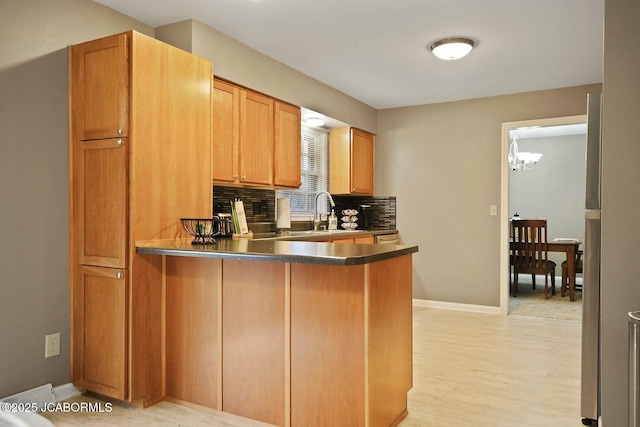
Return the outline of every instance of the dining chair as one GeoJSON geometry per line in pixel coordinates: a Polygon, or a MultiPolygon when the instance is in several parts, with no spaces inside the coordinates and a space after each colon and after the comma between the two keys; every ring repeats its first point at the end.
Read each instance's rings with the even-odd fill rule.
{"type": "MultiPolygon", "coordinates": [[[[569,280],[567,262],[568,261],[564,260],[561,265],[562,276],[561,287],[561,296],[564,297],[569,290],[569,280]]],[[[583,251],[579,250],[576,253],[574,264],[574,273],[583,273],[583,261],[582,259],[583,251]]],[[[574,274],[574,281],[573,279],[574,286],[574,290],[582,291],[582,285],[577,285],[574,274]]]]}
{"type": "Polygon", "coordinates": [[[513,288],[512,296],[517,297],[518,279],[519,273],[532,274],[533,284],[535,290],[535,274],[543,274],[545,278],[545,299],[549,299],[549,283],[548,276],[551,276],[551,294],[555,296],[555,262],[548,260],[547,227],[547,223],[546,219],[515,219],[511,221],[512,235],[512,255],[514,273],[513,288]]]}

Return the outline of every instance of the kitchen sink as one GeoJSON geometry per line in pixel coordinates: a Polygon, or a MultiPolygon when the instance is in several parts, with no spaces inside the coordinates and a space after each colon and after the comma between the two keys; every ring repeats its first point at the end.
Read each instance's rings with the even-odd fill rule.
{"type": "Polygon", "coordinates": [[[359,233],[364,232],[361,230],[307,230],[303,231],[287,231],[277,235],[282,236],[289,236],[293,237],[297,236],[322,235],[345,234],[359,233]]]}
{"type": "Polygon", "coordinates": [[[319,237],[340,234],[356,234],[363,233],[363,230],[303,230],[301,231],[287,231],[276,233],[275,232],[254,234],[253,240],[278,239],[283,239],[290,240],[294,238],[319,237]]]}

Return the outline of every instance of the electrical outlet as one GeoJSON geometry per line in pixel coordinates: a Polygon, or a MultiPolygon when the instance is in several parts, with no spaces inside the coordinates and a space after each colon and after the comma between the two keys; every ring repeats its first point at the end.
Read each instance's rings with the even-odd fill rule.
{"type": "Polygon", "coordinates": [[[496,216],[497,214],[497,205],[490,205],[490,216],[496,216]]]}
{"type": "Polygon", "coordinates": [[[60,355],[60,332],[51,334],[45,336],[45,358],[47,358],[55,356],[60,355]]]}

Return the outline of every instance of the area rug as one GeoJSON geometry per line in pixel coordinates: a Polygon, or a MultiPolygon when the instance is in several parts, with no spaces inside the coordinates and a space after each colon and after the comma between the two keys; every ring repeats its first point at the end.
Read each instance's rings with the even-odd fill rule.
{"type": "Polygon", "coordinates": [[[548,300],[544,300],[544,279],[539,284],[537,279],[536,287],[533,291],[531,283],[519,283],[517,297],[510,296],[509,301],[509,314],[523,316],[548,318],[561,320],[578,321],[582,321],[582,292],[578,291],[575,292],[575,301],[570,301],[569,296],[560,297],[560,286],[556,285],[556,295],[551,295],[548,300]]]}

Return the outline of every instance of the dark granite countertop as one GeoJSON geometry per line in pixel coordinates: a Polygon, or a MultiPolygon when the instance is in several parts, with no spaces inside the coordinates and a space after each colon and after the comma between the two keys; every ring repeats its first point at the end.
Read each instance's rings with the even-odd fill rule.
{"type": "Polygon", "coordinates": [[[418,246],[358,244],[339,244],[323,242],[278,240],[278,239],[257,240],[245,239],[226,239],[218,238],[215,244],[205,245],[199,244],[193,245],[190,239],[143,241],[136,243],[136,253],[144,254],[214,258],[245,260],[331,265],[343,266],[352,265],[361,265],[414,253],[418,251],[418,246]]]}

